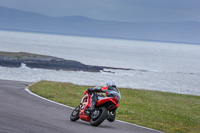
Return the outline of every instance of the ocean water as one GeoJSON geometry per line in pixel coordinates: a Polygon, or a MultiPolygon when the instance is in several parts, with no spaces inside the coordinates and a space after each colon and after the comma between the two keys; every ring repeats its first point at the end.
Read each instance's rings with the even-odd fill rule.
{"type": "Polygon", "coordinates": [[[166,92],[172,92],[185,94],[200,95],[200,45],[169,43],[141,41],[113,39],[97,38],[70,36],[46,34],[33,33],[6,31],[0,31],[0,51],[19,52],[27,52],[52,56],[59,57],[66,59],[79,61],[85,64],[91,65],[126,68],[130,68],[134,70],[109,70],[116,73],[98,72],[100,73],[87,72],[77,71],[79,72],[69,71],[59,71],[39,69],[31,69],[24,66],[19,68],[12,68],[0,67],[0,79],[5,79],[36,82],[42,80],[46,80],[66,82],[70,82],[82,85],[104,86],[106,82],[110,79],[116,80],[119,87],[125,87],[141,89],[165,91],[166,92]]]}

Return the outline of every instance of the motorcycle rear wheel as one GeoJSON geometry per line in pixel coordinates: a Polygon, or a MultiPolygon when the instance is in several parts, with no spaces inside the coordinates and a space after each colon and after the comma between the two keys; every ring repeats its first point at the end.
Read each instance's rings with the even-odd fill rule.
{"type": "Polygon", "coordinates": [[[72,112],[70,116],[70,120],[73,121],[75,121],[79,119],[79,115],[80,105],[78,105],[72,112]]]}
{"type": "Polygon", "coordinates": [[[93,126],[98,126],[106,119],[108,114],[108,110],[104,107],[100,107],[97,111],[100,111],[97,113],[98,115],[99,116],[91,117],[90,124],[93,126]]]}

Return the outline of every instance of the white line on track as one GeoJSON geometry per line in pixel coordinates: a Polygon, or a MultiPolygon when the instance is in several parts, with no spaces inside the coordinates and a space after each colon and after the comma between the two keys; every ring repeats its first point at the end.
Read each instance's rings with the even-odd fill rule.
{"type": "Polygon", "coordinates": [[[48,99],[40,96],[32,92],[27,88],[29,87],[26,87],[25,90],[30,94],[42,99],[48,101],[59,105],[62,106],[69,108],[74,109],[74,107],[69,106],[59,103],[56,102],[48,99]]]}
{"type": "MultiPolygon", "coordinates": [[[[42,99],[48,101],[52,103],[58,104],[58,105],[73,109],[75,108],[73,107],[69,106],[53,101],[48,99],[40,96],[32,92],[28,89],[29,87],[29,86],[25,88],[25,92],[26,91],[30,94],[42,99]]],[[[153,129],[145,127],[130,123],[118,120],[115,120],[122,123],[131,125],[146,129],[151,130],[157,132],[163,133],[163,132],[153,129]]]]}

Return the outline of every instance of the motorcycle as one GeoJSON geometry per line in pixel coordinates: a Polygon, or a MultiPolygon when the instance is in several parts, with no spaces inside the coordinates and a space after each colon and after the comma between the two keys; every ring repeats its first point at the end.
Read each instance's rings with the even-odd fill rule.
{"type": "Polygon", "coordinates": [[[90,108],[92,104],[92,100],[91,96],[94,95],[91,93],[95,93],[97,96],[96,92],[91,92],[87,91],[86,90],[85,95],[82,99],[80,105],[77,106],[72,112],[70,118],[71,121],[75,121],[79,119],[79,118],[84,121],[91,122],[89,123],[93,126],[99,126],[106,118],[109,122],[113,122],[115,119],[117,109],[119,106],[119,101],[118,97],[109,97],[101,99],[99,99],[97,103],[93,112],[89,111],[88,108],[90,108]]]}

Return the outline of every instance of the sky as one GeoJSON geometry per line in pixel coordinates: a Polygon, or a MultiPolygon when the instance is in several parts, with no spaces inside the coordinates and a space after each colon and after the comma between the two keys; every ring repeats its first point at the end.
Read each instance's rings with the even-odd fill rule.
{"type": "Polygon", "coordinates": [[[200,0],[0,0],[0,6],[3,6],[22,10],[34,12],[46,15],[55,17],[66,16],[83,16],[101,20],[124,21],[140,22],[153,21],[200,21],[200,0]]]}

